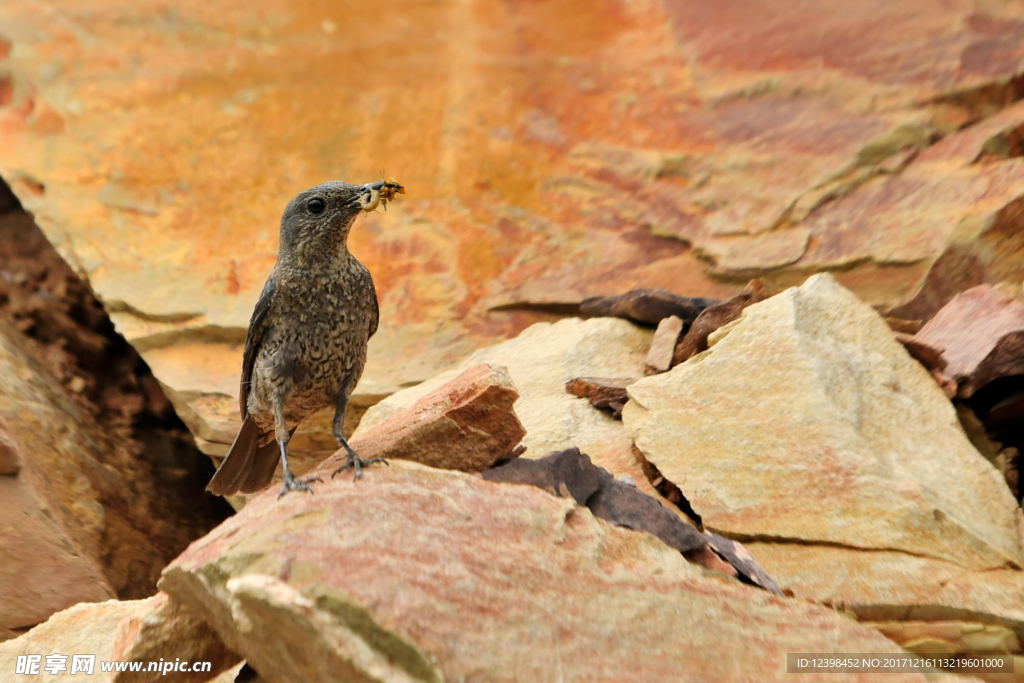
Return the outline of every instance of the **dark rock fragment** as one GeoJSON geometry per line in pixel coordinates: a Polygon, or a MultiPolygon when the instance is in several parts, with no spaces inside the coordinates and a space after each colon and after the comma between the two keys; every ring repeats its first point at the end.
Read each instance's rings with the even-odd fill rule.
{"type": "Polygon", "coordinates": [[[483,472],[481,476],[490,481],[533,485],[559,496],[573,498],[578,504],[588,507],[596,516],[616,525],[650,533],[682,553],[689,561],[736,577],[782,596],[777,585],[739,544],[712,533],[704,532],[685,522],[674,512],[628,483],[615,479],[607,470],[593,465],[588,456],[575,448],[549,454],[537,460],[519,459],[483,472]]]}
{"type": "Polygon", "coordinates": [[[621,419],[622,408],[628,399],[627,392],[627,387],[634,382],[636,378],[610,378],[581,377],[573,379],[566,383],[566,391],[571,394],[588,400],[592,406],[612,413],[617,419],[621,419]]]}
{"type": "Polygon", "coordinates": [[[682,319],[687,325],[695,319],[701,311],[710,306],[716,304],[719,300],[697,297],[685,297],[660,289],[636,289],[618,296],[592,297],[585,299],[580,306],[581,314],[592,317],[607,316],[624,318],[641,325],[655,326],[663,319],[673,315],[682,319]]]}
{"type": "Polygon", "coordinates": [[[743,309],[768,297],[763,280],[757,279],[750,282],[743,292],[728,300],[708,307],[699,314],[677,345],[673,354],[672,365],[677,365],[708,348],[708,336],[716,330],[739,317],[743,309]]]}

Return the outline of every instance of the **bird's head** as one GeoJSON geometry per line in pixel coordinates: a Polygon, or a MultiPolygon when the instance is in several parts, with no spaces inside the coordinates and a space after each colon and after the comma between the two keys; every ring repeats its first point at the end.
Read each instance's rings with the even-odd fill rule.
{"type": "Polygon", "coordinates": [[[382,204],[386,207],[387,203],[397,194],[405,192],[403,186],[392,180],[388,180],[358,185],[337,181],[327,182],[302,192],[289,202],[282,216],[280,237],[282,254],[312,251],[309,255],[346,248],[349,230],[357,215],[362,211],[372,211],[382,204]]]}

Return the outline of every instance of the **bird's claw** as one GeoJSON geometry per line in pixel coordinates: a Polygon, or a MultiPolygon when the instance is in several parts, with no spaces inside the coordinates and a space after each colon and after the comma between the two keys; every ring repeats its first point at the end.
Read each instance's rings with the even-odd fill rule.
{"type": "Polygon", "coordinates": [[[322,483],[322,479],[318,476],[313,476],[300,479],[296,478],[288,473],[285,478],[283,487],[278,496],[278,500],[290,491],[297,490],[306,491],[313,494],[313,488],[309,485],[315,482],[322,483]]]}
{"type": "Polygon", "coordinates": [[[362,475],[362,469],[377,462],[389,465],[386,459],[379,457],[375,457],[365,461],[354,455],[350,454],[348,462],[335,469],[331,475],[332,479],[340,472],[351,467],[355,470],[353,480],[361,479],[362,475]]]}

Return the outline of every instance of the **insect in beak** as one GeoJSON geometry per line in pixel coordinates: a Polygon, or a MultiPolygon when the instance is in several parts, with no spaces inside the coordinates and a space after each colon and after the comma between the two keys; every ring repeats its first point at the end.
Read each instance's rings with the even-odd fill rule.
{"type": "Polygon", "coordinates": [[[388,202],[393,200],[396,195],[404,193],[404,187],[393,179],[388,179],[364,185],[364,190],[358,195],[357,200],[364,211],[374,211],[378,206],[382,205],[385,210],[388,202]]]}

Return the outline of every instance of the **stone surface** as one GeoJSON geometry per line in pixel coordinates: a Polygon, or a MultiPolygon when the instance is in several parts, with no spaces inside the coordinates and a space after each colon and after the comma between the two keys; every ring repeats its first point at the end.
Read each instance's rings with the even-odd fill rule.
{"type": "MultiPolygon", "coordinates": [[[[374,271],[382,301],[382,325],[352,407],[359,409],[488,343],[516,334],[542,313],[489,313],[497,304],[555,305],[644,286],[715,298],[735,294],[733,282],[762,272],[776,288],[826,268],[873,304],[906,306],[924,318],[966,285],[1024,276],[1018,226],[1024,185],[1020,145],[1024,9],[1014,3],[908,0],[780,6],[767,0],[746,3],[742,9],[707,2],[510,4],[492,0],[444,9],[398,0],[373,20],[374,30],[347,30],[362,5],[270,1],[256,16],[236,0],[211,13],[203,3],[183,2],[170,13],[153,0],[58,5],[32,0],[7,0],[0,9],[0,170],[61,252],[94,285],[125,335],[143,354],[206,451],[222,455],[238,424],[234,405],[244,329],[276,250],[276,226],[283,203],[298,190],[330,178],[370,181],[386,171],[408,186],[407,198],[385,222],[363,217],[353,232],[353,249],[374,271]]],[[[332,450],[327,419],[301,429],[292,443],[297,452],[332,450]]]]}
{"type": "Polygon", "coordinates": [[[1021,642],[1013,631],[1002,626],[963,621],[908,621],[906,622],[866,622],[871,626],[909,651],[924,654],[1008,654],[1021,651],[1021,642]]]}
{"type": "Polygon", "coordinates": [[[987,285],[979,285],[958,295],[929,320],[914,337],[921,342],[941,349],[947,365],[945,372],[960,383],[960,395],[969,397],[988,383],[1001,377],[1024,373],[1024,302],[987,285]]]}
{"type": "Polygon", "coordinates": [[[651,346],[645,359],[645,374],[655,374],[666,371],[671,367],[675,348],[684,327],[684,321],[678,317],[673,315],[663,319],[659,322],[652,341],[651,346]]]}
{"type": "MultiPolygon", "coordinates": [[[[350,444],[364,460],[380,457],[412,460],[429,466],[473,472],[479,472],[508,457],[526,434],[512,406],[519,396],[507,372],[502,368],[482,363],[470,367],[405,409],[362,431],[350,440],[350,444]]],[[[335,455],[335,467],[347,461],[347,452],[340,448],[335,455]]]]}
{"type": "Polygon", "coordinates": [[[39,674],[18,678],[18,680],[49,681],[66,681],[71,676],[72,656],[76,654],[91,654],[97,656],[91,677],[80,671],[73,675],[97,681],[159,681],[178,682],[207,680],[239,661],[238,656],[227,650],[214,633],[199,620],[168,600],[164,593],[142,600],[120,601],[112,600],[99,603],[80,603],[58,613],[18,638],[0,644],[0,671],[12,677],[19,655],[43,655],[39,674]],[[159,672],[121,673],[101,671],[101,661],[141,662],[143,667],[161,661],[210,662],[210,672],[205,675],[181,672],[159,672]],[[66,655],[64,672],[45,672],[46,656],[54,653],[66,655]]]}
{"type": "Polygon", "coordinates": [[[315,496],[290,496],[276,502],[273,491],[256,497],[243,511],[191,547],[166,570],[160,586],[200,615],[262,675],[271,680],[543,680],[555,673],[567,680],[671,680],[726,680],[755,674],[759,680],[792,680],[785,672],[786,651],[900,652],[888,639],[825,608],[783,599],[701,571],[652,536],[607,525],[570,500],[557,498],[531,487],[488,483],[475,476],[396,461],[392,467],[370,470],[363,482],[337,481],[320,488],[315,496]]]}
{"type": "Polygon", "coordinates": [[[1020,534],[1021,513],[1001,476],[970,444],[958,423],[954,409],[919,364],[903,350],[878,314],[825,274],[746,309],[709,350],[666,373],[632,383],[623,418],[643,455],[670,481],[678,485],[709,528],[729,536],[892,550],[944,560],[972,570],[1024,565],[1020,534]]]}
{"type": "Polygon", "coordinates": [[[367,412],[353,438],[358,438],[390,416],[408,407],[473,364],[486,363],[506,368],[521,397],[513,406],[527,433],[523,440],[526,450],[524,457],[541,457],[551,452],[576,447],[588,454],[595,464],[608,470],[615,476],[630,476],[645,492],[659,496],[648,483],[631,448],[631,440],[619,421],[564,391],[566,382],[581,376],[620,377],[641,376],[652,333],[624,320],[612,318],[586,319],[565,319],[553,324],[537,323],[512,340],[478,350],[463,362],[416,386],[398,392],[373,407],[367,412]]]}
{"type": "MultiPolygon", "coordinates": [[[[204,532],[203,501],[185,502],[171,497],[176,482],[165,483],[156,464],[116,441],[99,426],[92,412],[59,382],[41,355],[41,350],[18,333],[6,319],[0,318],[0,431],[7,474],[0,479],[0,575],[0,628],[22,629],[43,621],[52,613],[81,601],[95,602],[114,597],[132,597],[152,591],[161,568],[190,541],[204,532]]],[[[178,471],[178,480],[184,479],[186,472],[178,471]]]]}

